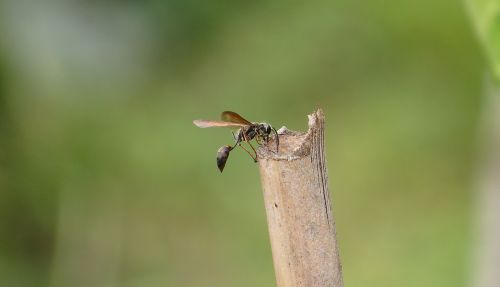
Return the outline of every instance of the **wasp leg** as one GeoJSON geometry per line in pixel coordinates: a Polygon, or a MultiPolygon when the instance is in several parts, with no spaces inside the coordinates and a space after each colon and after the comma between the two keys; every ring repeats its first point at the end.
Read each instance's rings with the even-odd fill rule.
{"type": "Polygon", "coordinates": [[[254,157],[241,143],[237,144],[242,148],[251,156],[255,163],[256,161],[257,163],[257,159],[256,156],[254,157]]]}
{"type": "Polygon", "coordinates": [[[276,136],[276,152],[278,152],[279,148],[279,136],[275,128],[273,126],[272,129],[274,132],[276,136]]]}
{"type": "MultiPolygon", "coordinates": [[[[232,132],[233,136],[233,137],[236,141],[233,147],[231,148],[233,149],[237,146],[239,146],[245,150],[251,157],[254,161],[255,162],[257,162],[256,156],[253,156],[241,143],[241,138],[237,137],[234,133],[235,132],[232,132]]],[[[245,139],[246,141],[246,138],[245,139]]]]}
{"type": "Polygon", "coordinates": [[[255,155],[255,157],[253,157],[255,162],[257,162],[257,155],[256,151],[253,146],[252,146],[250,142],[244,133],[243,134],[244,140],[252,149],[255,155]]]}

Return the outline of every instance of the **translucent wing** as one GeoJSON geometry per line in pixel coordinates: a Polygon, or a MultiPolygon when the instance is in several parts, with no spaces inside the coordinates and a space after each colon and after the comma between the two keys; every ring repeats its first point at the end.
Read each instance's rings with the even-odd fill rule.
{"type": "Polygon", "coordinates": [[[218,127],[227,127],[240,128],[248,125],[239,123],[222,121],[202,120],[194,120],[193,123],[197,126],[201,128],[218,127]]]}
{"type": "Polygon", "coordinates": [[[224,111],[223,113],[222,111],[221,118],[222,120],[228,122],[237,123],[245,125],[252,125],[252,123],[245,119],[237,113],[229,111],[224,111]]]}

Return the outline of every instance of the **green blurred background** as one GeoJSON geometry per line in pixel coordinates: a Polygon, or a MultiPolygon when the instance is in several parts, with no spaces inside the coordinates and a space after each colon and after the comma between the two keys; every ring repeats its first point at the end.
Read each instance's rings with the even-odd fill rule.
{"type": "Polygon", "coordinates": [[[477,139],[486,61],[464,2],[450,0],[436,1],[235,1],[223,0],[69,1],[1,0],[0,9],[0,286],[275,286],[274,274],[257,165],[242,151],[233,153],[222,175],[214,165],[217,148],[233,140],[228,129],[201,130],[192,125],[193,118],[217,119],[222,110],[233,110],[254,121],[263,121],[297,130],[306,130],[306,115],[321,106],[327,117],[327,159],[345,286],[467,286],[472,274],[473,189],[478,149],[477,139]]]}

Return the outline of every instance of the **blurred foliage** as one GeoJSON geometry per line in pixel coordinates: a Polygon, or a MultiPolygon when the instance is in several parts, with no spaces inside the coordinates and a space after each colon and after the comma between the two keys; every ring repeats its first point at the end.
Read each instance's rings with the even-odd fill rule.
{"type": "Polygon", "coordinates": [[[274,276],[257,168],[243,151],[232,154],[222,176],[215,167],[216,148],[232,141],[228,130],[199,130],[191,124],[194,118],[217,118],[222,110],[235,110],[249,119],[298,130],[306,129],[306,114],[321,106],[327,115],[327,151],[332,194],[346,286],[466,286],[470,264],[469,260],[471,181],[474,167],[476,124],[479,108],[483,62],[461,3],[449,0],[405,2],[390,0],[372,2],[332,1],[286,2],[282,1],[43,1],[3,0],[0,7],[0,286],[274,286],[274,276]]]}
{"type": "Polygon", "coordinates": [[[477,30],[477,34],[486,51],[494,75],[497,80],[500,78],[500,1],[496,0],[467,0],[468,11],[471,17],[473,24],[477,30]]]}

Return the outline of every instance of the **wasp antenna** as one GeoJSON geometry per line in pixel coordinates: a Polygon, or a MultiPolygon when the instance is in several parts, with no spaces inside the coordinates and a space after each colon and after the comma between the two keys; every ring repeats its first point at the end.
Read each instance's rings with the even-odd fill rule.
{"type": "Polygon", "coordinates": [[[272,128],[273,130],[276,135],[276,151],[278,154],[279,148],[279,136],[275,128],[273,126],[272,128]]]}

